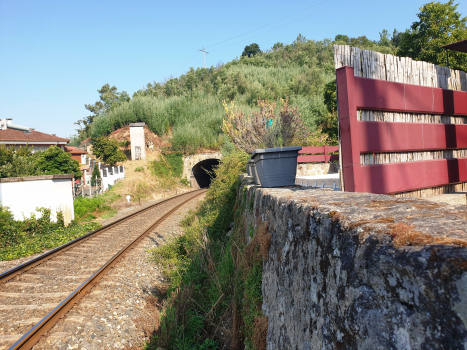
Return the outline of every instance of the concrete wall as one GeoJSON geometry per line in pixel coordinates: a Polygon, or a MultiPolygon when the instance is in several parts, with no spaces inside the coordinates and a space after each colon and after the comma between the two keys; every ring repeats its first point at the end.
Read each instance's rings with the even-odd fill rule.
{"type": "Polygon", "coordinates": [[[145,141],[144,128],[145,123],[132,123],[128,126],[130,126],[130,131],[131,153],[131,158],[132,160],[136,160],[136,153],[135,149],[136,147],[140,147],[141,153],[141,159],[145,159],[145,149],[146,145],[145,141]]]}
{"type": "Polygon", "coordinates": [[[61,211],[64,215],[65,223],[68,224],[74,219],[74,213],[72,187],[72,179],[73,175],[47,175],[45,176],[40,176],[17,178],[10,178],[0,179],[0,204],[3,206],[8,206],[14,215],[15,220],[21,220],[25,217],[29,218],[32,213],[39,214],[35,209],[39,207],[51,208],[51,219],[56,222],[56,215],[57,211],[61,211]]]}
{"type": "Polygon", "coordinates": [[[267,349],[465,349],[467,345],[467,223],[465,207],[433,203],[422,200],[370,194],[359,194],[298,187],[267,189],[251,185],[251,178],[246,177],[240,189],[238,199],[247,203],[243,216],[246,240],[250,240],[249,227],[265,221],[272,236],[267,259],[263,263],[262,281],[263,311],[268,318],[267,349]]]}

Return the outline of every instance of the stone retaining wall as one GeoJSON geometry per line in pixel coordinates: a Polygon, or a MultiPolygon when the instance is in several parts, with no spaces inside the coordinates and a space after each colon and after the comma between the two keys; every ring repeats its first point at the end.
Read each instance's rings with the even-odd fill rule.
{"type": "Polygon", "coordinates": [[[297,176],[305,176],[322,175],[327,174],[338,173],[339,169],[339,163],[322,163],[318,164],[314,163],[299,163],[297,166],[297,176]]]}
{"type": "Polygon", "coordinates": [[[244,214],[246,239],[250,240],[247,228],[266,221],[272,236],[268,257],[264,262],[262,275],[263,311],[268,318],[267,349],[465,349],[467,345],[467,224],[465,207],[434,203],[412,198],[398,198],[384,195],[360,194],[294,187],[289,188],[267,189],[252,185],[250,177],[244,177],[238,198],[248,202],[244,214]]]}

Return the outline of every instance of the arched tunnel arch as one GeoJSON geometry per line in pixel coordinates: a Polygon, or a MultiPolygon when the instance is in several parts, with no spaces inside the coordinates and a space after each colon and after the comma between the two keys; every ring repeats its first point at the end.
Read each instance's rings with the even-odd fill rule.
{"type": "Polygon", "coordinates": [[[193,166],[192,171],[191,181],[192,187],[197,188],[207,188],[210,186],[212,179],[214,175],[213,173],[214,167],[218,166],[219,162],[219,159],[215,159],[206,159],[199,162],[193,166]]]}

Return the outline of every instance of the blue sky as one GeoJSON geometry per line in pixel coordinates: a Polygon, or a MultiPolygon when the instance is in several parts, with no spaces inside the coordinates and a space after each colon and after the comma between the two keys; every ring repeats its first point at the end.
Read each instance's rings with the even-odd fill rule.
{"type": "MultiPolygon", "coordinates": [[[[95,1],[0,0],[0,118],[13,118],[13,123],[65,137],[75,133],[75,122],[89,114],[83,104],[98,101],[97,89],[107,83],[131,94],[148,83],[184,73],[192,66],[196,68],[203,65],[203,54],[195,52],[204,46],[211,53],[206,56],[206,66],[216,65],[220,61],[225,63],[241,55],[244,47],[256,41],[262,49],[270,49],[275,42],[291,43],[300,33],[308,39],[334,38],[337,33],[353,36],[365,35],[375,41],[383,29],[403,31],[415,21],[420,7],[429,1],[401,0],[386,1],[364,0],[322,0],[302,1],[298,0],[258,2],[250,1],[123,1],[95,1]],[[252,30],[252,32],[217,45],[213,45],[252,30]]],[[[467,1],[457,1],[459,13],[467,16],[467,1]]]]}

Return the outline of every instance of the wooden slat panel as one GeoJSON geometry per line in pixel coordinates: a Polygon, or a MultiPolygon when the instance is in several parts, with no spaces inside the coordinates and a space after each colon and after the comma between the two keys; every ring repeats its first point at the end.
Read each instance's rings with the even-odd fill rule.
{"type": "MultiPolygon", "coordinates": [[[[442,92],[442,89],[437,89],[430,87],[415,85],[405,84],[401,84],[404,88],[404,93],[403,100],[405,107],[402,111],[407,111],[425,113],[433,113],[436,106],[433,101],[434,101],[434,96],[433,94],[434,90],[438,90],[438,92],[442,92]]],[[[440,109],[436,110],[437,114],[443,114],[444,110],[442,104],[440,109]]]]}
{"type": "Polygon", "coordinates": [[[442,89],[423,86],[392,82],[374,79],[355,77],[355,101],[358,109],[392,111],[421,113],[451,115],[467,115],[467,92],[442,89]]]}
{"type": "MultiPolygon", "coordinates": [[[[356,92],[354,79],[361,79],[354,77],[353,67],[343,67],[336,70],[336,80],[338,100],[338,112],[340,131],[340,143],[342,151],[341,158],[341,167],[345,185],[344,190],[351,192],[360,192],[361,175],[360,174],[360,133],[358,125],[358,121],[357,108],[355,94],[356,92]]],[[[366,68],[364,67],[364,75],[366,68]]]]}
{"type": "Polygon", "coordinates": [[[366,122],[359,121],[358,124],[361,137],[360,140],[360,153],[366,153],[381,152],[382,149],[386,150],[391,149],[390,136],[388,128],[389,122],[366,122]]]}
{"type": "Polygon", "coordinates": [[[454,115],[459,114],[466,114],[467,108],[467,101],[466,92],[460,91],[453,91],[454,99],[454,107],[455,107],[454,111],[454,115]]]}
{"type": "Polygon", "coordinates": [[[382,110],[405,110],[404,95],[404,84],[385,81],[374,79],[356,77],[354,78],[355,86],[355,101],[357,109],[382,110]]]}
{"type": "Polygon", "coordinates": [[[302,163],[319,162],[325,162],[325,156],[323,155],[306,155],[304,156],[298,156],[297,161],[298,163],[302,163]]]}
{"type": "MultiPolygon", "coordinates": [[[[309,154],[324,153],[324,146],[318,146],[316,147],[302,147],[302,150],[298,152],[300,153],[298,154],[309,154]]],[[[328,153],[337,152],[339,148],[338,146],[325,146],[327,155],[328,153]]]]}
{"type": "Polygon", "coordinates": [[[453,149],[463,149],[467,148],[467,125],[453,124],[404,123],[386,122],[378,122],[358,121],[360,132],[360,153],[396,152],[432,150],[453,149]]]}
{"type": "Polygon", "coordinates": [[[302,147],[302,150],[298,152],[300,153],[298,154],[309,154],[320,153],[324,153],[324,147],[322,146],[318,146],[316,147],[302,147]]]}
{"type": "Polygon", "coordinates": [[[460,158],[456,159],[444,159],[423,161],[361,166],[362,183],[361,191],[375,193],[384,194],[401,192],[462,182],[467,182],[467,158],[460,158]]]}

